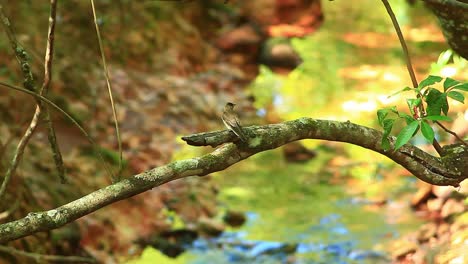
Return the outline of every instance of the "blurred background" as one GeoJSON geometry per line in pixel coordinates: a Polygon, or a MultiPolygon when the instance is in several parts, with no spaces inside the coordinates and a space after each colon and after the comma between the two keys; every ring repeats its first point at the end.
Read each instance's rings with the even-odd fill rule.
{"type": "MultiPolygon", "coordinates": [[[[164,1],[96,0],[96,9],[121,128],[126,177],[180,159],[189,158],[212,152],[211,148],[190,147],[180,140],[180,136],[224,128],[220,116],[225,102],[234,102],[243,125],[259,125],[306,117],[352,122],[380,130],[376,115],[378,109],[395,105],[403,113],[406,107],[405,94],[388,96],[411,84],[402,50],[388,15],[380,1],[270,0],[242,1],[164,1]]],[[[468,263],[468,242],[467,183],[458,188],[431,186],[420,181],[394,162],[376,153],[348,144],[315,140],[305,140],[253,156],[221,172],[200,178],[195,177],[178,180],[109,206],[64,227],[11,242],[10,246],[35,253],[89,256],[106,263],[468,263]]],[[[112,116],[90,3],[86,1],[60,1],[58,5],[52,85],[48,97],[80,122],[96,140],[108,163],[116,167],[119,157],[112,116]]],[[[48,144],[45,126],[41,125],[29,144],[6,196],[0,203],[0,223],[24,217],[27,213],[55,208],[111,183],[92,147],[74,125],[57,113],[53,113],[59,143],[64,155],[68,184],[60,184],[48,144]]],[[[468,62],[450,50],[435,16],[422,1],[393,0],[391,4],[404,33],[418,81],[430,74],[468,81],[468,62]]],[[[10,1],[3,6],[18,39],[28,53],[38,83],[42,82],[49,4],[44,1],[10,1]]],[[[4,173],[35,108],[34,100],[28,96],[3,87],[0,91],[0,170],[4,173]]],[[[22,74],[5,33],[0,38],[0,80],[21,86],[22,74]]],[[[443,124],[463,137],[467,135],[468,107],[456,101],[450,101],[450,117],[454,120],[443,124]]],[[[29,263],[24,258],[0,252],[0,263],[29,263]]],[[[421,135],[411,141],[430,153],[436,154],[421,135]]],[[[436,136],[444,144],[454,143],[454,139],[437,129],[436,136]]]]}

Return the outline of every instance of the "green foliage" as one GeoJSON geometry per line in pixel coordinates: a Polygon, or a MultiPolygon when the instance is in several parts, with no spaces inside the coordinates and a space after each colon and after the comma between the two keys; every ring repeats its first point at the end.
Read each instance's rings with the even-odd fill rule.
{"type": "Polygon", "coordinates": [[[438,76],[429,75],[425,80],[421,81],[417,89],[420,90],[424,88],[439,82],[443,79],[442,77],[438,76]]]}
{"type": "Polygon", "coordinates": [[[413,136],[419,127],[419,122],[416,120],[414,120],[407,126],[403,128],[397,137],[395,144],[395,149],[398,149],[409,141],[413,136]]]}
{"type": "Polygon", "coordinates": [[[406,124],[397,136],[394,147],[397,150],[412,139],[420,129],[423,136],[431,143],[434,142],[435,134],[430,124],[431,121],[452,121],[448,116],[449,106],[448,97],[461,103],[464,103],[465,96],[461,93],[468,91],[468,83],[464,83],[450,78],[445,78],[443,85],[443,93],[432,86],[440,82],[444,79],[440,76],[430,75],[427,78],[420,82],[419,87],[415,88],[406,87],[392,95],[393,96],[402,92],[413,91],[416,98],[407,98],[406,100],[409,110],[412,115],[402,113],[397,110],[396,106],[380,109],[377,112],[378,121],[384,130],[381,144],[383,149],[388,150],[391,148],[389,137],[396,121],[404,120],[406,124]]]}
{"type": "Polygon", "coordinates": [[[421,131],[423,135],[429,142],[433,142],[434,138],[434,132],[432,128],[427,122],[428,121],[424,121],[422,122],[421,123],[421,131]]]}
{"type": "Polygon", "coordinates": [[[427,101],[427,114],[430,115],[440,115],[441,111],[446,115],[447,115],[449,108],[447,100],[447,94],[441,92],[436,89],[431,89],[427,95],[426,97],[427,101]]]}
{"type": "Polygon", "coordinates": [[[465,83],[458,85],[454,87],[453,86],[453,90],[455,90],[468,91],[468,83],[465,83]]]}
{"type": "Polygon", "coordinates": [[[393,125],[396,119],[384,119],[383,122],[384,134],[382,140],[382,147],[385,149],[390,149],[390,143],[388,139],[388,137],[390,134],[393,127],[393,125]]]}
{"type": "Polygon", "coordinates": [[[450,78],[446,78],[446,79],[443,84],[444,90],[444,92],[446,92],[448,88],[452,87],[461,83],[455,80],[450,78]]]}
{"type": "Polygon", "coordinates": [[[464,103],[464,98],[463,94],[459,93],[461,92],[453,91],[451,91],[447,93],[447,96],[453,99],[462,103],[464,103]]]}

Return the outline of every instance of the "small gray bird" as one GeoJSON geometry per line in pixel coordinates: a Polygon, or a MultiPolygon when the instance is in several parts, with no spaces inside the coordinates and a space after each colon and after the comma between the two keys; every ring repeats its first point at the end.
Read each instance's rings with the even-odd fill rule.
{"type": "Polygon", "coordinates": [[[238,117],[233,108],[234,108],[235,104],[230,102],[228,102],[225,106],[223,110],[222,119],[225,126],[235,134],[244,142],[248,142],[248,138],[242,130],[242,128],[238,119],[238,117]]]}

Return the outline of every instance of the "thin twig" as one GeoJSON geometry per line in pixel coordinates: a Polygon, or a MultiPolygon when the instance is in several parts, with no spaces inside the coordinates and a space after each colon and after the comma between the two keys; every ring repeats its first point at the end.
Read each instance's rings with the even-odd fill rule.
{"type": "Polygon", "coordinates": [[[445,126],[438,121],[435,121],[435,123],[441,127],[444,131],[452,135],[459,141],[463,144],[467,146],[468,146],[468,143],[466,142],[461,138],[454,132],[445,127],[445,126]]]}
{"type": "Polygon", "coordinates": [[[87,257],[72,256],[50,255],[46,255],[22,251],[11,247],[3,246],[0,245],[0,252],[3,252],[12,255],[16,255],[25,257],[33,259],[37,262],[42,262],[44,261],[53,262],[66,263],[64,262],[79,263],[98,263],[95,259],[87,257]]]}
{"type": "Polygon", "coordinates": [[[33,91],[35,88],[35,81],[28,61],[29,57],[27,53],[17,40],[15,36],[14,31],[11,25],[10,21],[6,15],[3,11],[2,5],[0,3],[0,19],[1,21],[7,36],[10,42],[10,44],[14,52],[20,66],[24,79],[23,85],[27,89],[33,91]]]}
{"type": "Polygon", "coordinates": [[[51,0],[50,5],[49,25],[48,32],[47,44],[46,49],[44,65],[44,80],[40,92],[41,95],[46,95],[49,89],[51,81],[52,69],[53,54],[54,42],[54,36],[56,20],[56,12],[57,0],[51,0]]]}
{"type": "MultiPolygon", "coordinates": [[[[46,95],[49,89],[52,77],[52,68],[54,45],[54,36],[56,21],[56,16],[57,0],[51,0],[50,7],[49,26],[48,33],[47,44],[45,56],[44,69],[44,79],[42,87],[40,91],[41,95],[46,95]]],[[[48,138],[51,149],[53,154],[53,158],[56,166],[59,177],[62,183],[66,183],[65,173],[65,169],[64,165],[63,160],[59,146],[57,142],[56,135],[52,120],[50,114],[49,108],[46,106],[44,106],[45,110],[45,116],[44,118],[46,122],[48,133],[48,138]]]]}
{"type": "MultiPolygon", "coordinates": [[[[403,50],[407,68],[409,74],[414,88],[418,88],[418,84],[412,64],[407,45],[395,15],[390,5],[387,0],[381,0],[385,7],[387,12],[391,19],[393,25],[398,37],[400,43],[403,50]]],[[[441,155],[442,151],[442,148],[436,139],[434,138],[432,144],[435,150],[441,155]]],[[[424,106],[421,102],[418,107],[421,113],[425,114],[424,106]]],[[[417,97],[420,98],[421,94],[418,93],[417,97]]]]}
{"type": "Polygon", "coordinates": [[[123,168],[122,162],[123,158],[122,143],[121,141],[119,125],[117,117],[116,108],[113,97],[108,68],[107,69],[107,65],[103,47],[102,39],[100,33],[95,9],[94,0],[91,0],[91,3],[94,21],[97,36],[103,65],[109,97],[110,99],[115,127],[118,144],[119,154],[119,169],[117,174],[120,175],[123,168]]]}
{"type": "MultiPolygon", "coordinates": [[[[18,43],[15,36],[9,20],[3,11],[2,5],[0,5],[0,16],[3,26],[10,41],[12,48],[19,63],[24,77],[24,81],[23,86],[29,91],[33,92],[35,89],[35,84],[33,76],[28,60],[28,56],[26,52],[18,43]]],[[[40,107],[36,107],[35,112],[28,128],[21,139],[16,148],[15,153],[11,161],[7,171],[3,179],[2,185],[0,187],[0,201],[6,192],[6,189],[11,179],[14,174],[24,152],[25,147],[26,147],[38,124],[40,113],[40,107]]]]}
{"type": "Polygon", "coordinates": [[[390,17],[393,24],[395,30],[397,34],[404,53],[404,56],[406,61],[407,69],[411,79],[414,88],[418,88],[418,84],[409,54],[408,48],[404,39],[404,37],[400,28],[398,22],[394,13],[392,10],[390,5],[387,0],[382,0],[383,3],[390,17]]]}

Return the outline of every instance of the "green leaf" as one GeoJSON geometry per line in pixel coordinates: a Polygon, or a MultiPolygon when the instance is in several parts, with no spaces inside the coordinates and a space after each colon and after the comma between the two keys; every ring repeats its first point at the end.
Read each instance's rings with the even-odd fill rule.
{"type": "Polygon", "coordinates": [[[434,132],[431,126],[427,123],[423,121],[422,123],[421,121],[421,131],[424,137],[432,144],[432,143],[434,140],[434,132]]]}
{"type": "Polygon", "coordinates": [[[439,90],[431,88],[428,93],[426,97],[426,102],[430,103],[432,101],[436,101],[438,97],[443,93],[439,91],[439,90]]]}
{"type": "Polygon", "coordinates": [[[386,136],[390,135],[395,119],[387,119],[383,121],[384,136],[385,135],[386,136]]]}
{"type": "Polygon", "coordinates": [[[418,99],[407,99],[406,101],[411,113],[414,114],[414,107],[418,107],[421,103],[421,98],[416,98],[418,99]]]}
{"type": "Polygon", "coordinates": [[[436,115],[434,116],[429,116],[423,117],[424,120],[439,121],[452,121],[452,119],[446,116],[436,115]]]}
{"type": "Polygon", "coordinates": [[[395,105],[391,107],[383,108],[378,110],[377,113],[378,120],[380,125],[383,127],[384,127],[384,121],[389,113],[392,112],[398,114],[398,112],[395,105]]]}
{"type": "Polygon", "coordinates": [[[400,93],[407,91],[413,90],[415,88],[406,87],[396,92],[389,96],[387,97],[389,98],[394,96],[400,93]]]}
{"type": "Polygon", "coordinates": [[[413,136],[419,127],[419,122],[415,120],[415,121],[412,122],[407,126],[402,129],[397,137],[395,144],[395,150],[397,150],[402,146],[408,142],[413,136]]]}
{"type": "Polygon", "coordinates": [[[444,92],[448,90],[447,89],[453,86],[460,84],[460,82],[456,80],[452,79],[448,77],[447,77],[444,82],[444,84],[443,82],[444,92]]]}
{"type": "Polygon", "coordinates": [[[464,99],[465,99],[463,95],[459,92],[455,91],[451,91],[447,93],[447,96],[453,99],[462,103],[464,103],[464,99]]]}
{"type": "Polygon", "coordinates": [[[428,86],[432,85],[439,82],[443,79],[442,77],[438,76],[429,75],[427,78],[420,82],[418,88],[421,89],[428,86]]]}
{"type": "Polygon", "coordinates": [[[390,149],[390,143],[388,137],[390,135],[395,119],[387,119],[383,120],[383,125],[384,130],[381,143],[383,149],[386,151],[390,149]]]}
{"type": "Polygon", "coordinates": [[[384,125],[383,126],[383,121],[384,121],[388,114],[389,109],[379,109],[377,112],[378,121],[381,126],[383,127],[384,125]]]}
{"type": "Polygon", "coordinates": [[[415,118],[410,115],[409,115],[405,113],[399,113],[399,117],[402,118],[404,118],[407,125],[408,125],[414,121],[415,121],[415,118]]]}
{"type": "Polygon", "coordinates": [[[440,115],[441,111],[446,115],[447,115],[449,107],[447,101],[446,94],[441,92],[436,89],[431,89],[426,97],[427,107],[427,114],[430,116],[435,116],[440,115]]]}
{"type": "Polygon", "coordinates": [[[464,91],[468,91],[468,83],[465,83],[458,85],[452,88],[455,90],[455,89],[464,91]]]}

